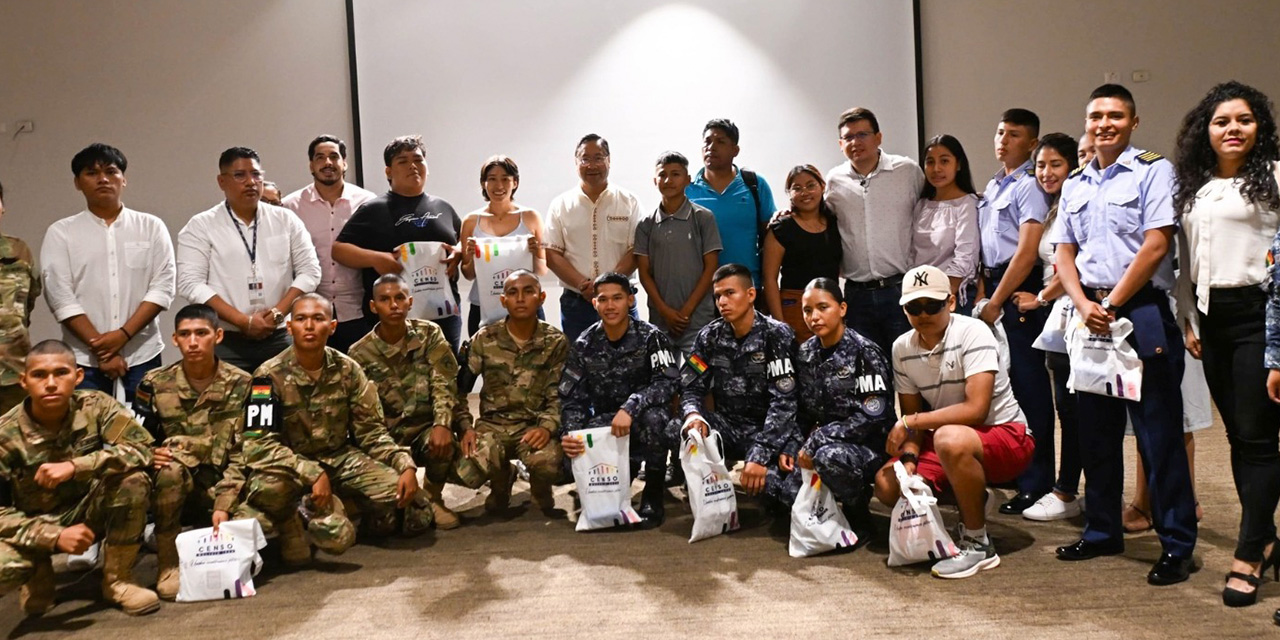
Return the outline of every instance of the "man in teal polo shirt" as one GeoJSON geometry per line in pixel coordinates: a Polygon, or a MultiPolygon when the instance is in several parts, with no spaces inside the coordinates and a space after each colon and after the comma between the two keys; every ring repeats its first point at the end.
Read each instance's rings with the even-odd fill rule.
{"type": "Polygon", "coordinates": [[[740,152],[738,126],[726,119],[713,119],[704,126],[702,152],[704,167],[686,190],[687,197],[694,203],[710,210],[714,214],[724,247],[719,256],[719,265],[734,263],[746,265],[750,270],[756,286],[761,286],[760,229],[771,217],[776,209],[770,187],[762,176],[736,166],[734,160],[740,152]]]}

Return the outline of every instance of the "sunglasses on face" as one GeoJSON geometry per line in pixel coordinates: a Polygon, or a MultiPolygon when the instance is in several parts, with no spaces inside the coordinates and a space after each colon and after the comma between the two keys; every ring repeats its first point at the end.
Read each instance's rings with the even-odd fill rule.
{"type": "Polygon", "coordinates": [[[928,299],[919,299],[907,303],[903,307],[908,314],[912,316],[918,316],[922,314],[935,315],[939,313],[943,309],[947,302],[946,300],[928,299]]]}

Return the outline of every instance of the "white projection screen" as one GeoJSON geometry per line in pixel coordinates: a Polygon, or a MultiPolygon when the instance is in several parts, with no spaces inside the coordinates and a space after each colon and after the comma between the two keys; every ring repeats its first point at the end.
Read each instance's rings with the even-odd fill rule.
{"type": "Polygon", "coordinates": [[[578,184],[573,150],[579,137],[592,131],[608,138],[612,152],[612,182],[636,193],[647,211],[660,200],[652,181],[654,160],[666,149],[684,152],[695,171],[700,167],[701,126],[711,118],[731,118],[742,130],[738,164],[758,171],[772,184],[779,207],[787,206],[782,182],[791,166],[812,162],[824,171],[841,162],[835,123],[839,112],[856,105],[871,108],[879,117],[886,151],[916,157],[919,147],[914,2],[899,0],[351,0],[364,186],[381,193],[386,187],[381,150],[395,135],[423,134],[430,168],[428,191],[451,202],[461,216],[482,206],[478,169],[493,154],[510,155],[520,166],[518,202],[544,212],[553,196],[578,184]]]}

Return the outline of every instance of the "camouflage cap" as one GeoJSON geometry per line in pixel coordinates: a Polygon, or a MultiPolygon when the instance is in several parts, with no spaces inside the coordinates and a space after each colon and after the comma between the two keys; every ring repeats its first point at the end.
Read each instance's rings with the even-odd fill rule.
{"type": "Polygon", "coordinates": [[[342,554],[354,544],[356,535],[355,527],[347,516],[341,500],[336,495],[331,498],[327,507],[323,509],[316,509],[309,496],[305,496],[300,512],[306,524],[306,529],[312,542],[318,549],[334,555],[342,554]]]}

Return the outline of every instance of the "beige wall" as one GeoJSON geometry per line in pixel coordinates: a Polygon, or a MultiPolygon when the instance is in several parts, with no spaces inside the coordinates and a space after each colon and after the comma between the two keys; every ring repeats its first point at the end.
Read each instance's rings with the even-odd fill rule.
{"type": "Polygon", "coordinates": [[[965,146],[980,190],[997,167],[991,141],[1000,112],[1009,107],[1025,107],[1039,113],[1043,132],[1060,131],[1079,137],[1088,95],[1111,71],[1134,93],[1140,120],[1134,144],[1168,155],[1172,153],[1177,130],[1185,113],[1215,84],[1233,78],[1253,85],[1274,97],[1280,97],[1280,68],[1272,57],[1275,27],[1280,24],[1280,1],[1183,0],[922,0],[921,18],[926,139],[942,132],[957,136],[965,146]],[[1151,80],[1138,84],[1131,77],[1134,70],[1149,70],[1151,80]]]}
{"type": "MultiPolygon", "coordinates": [[[[220,0],[216,2],[176,2],[172,0],[50,0],[42,2],[0,0],[0,96],[0,122],[9,128],[0,135],[0,178],[6,190],[3,232],[26,240],[37,253],[49,223],[82,210],[85,201],[73,187],[69,159],[89,142],[100,141],[119,146],[129,159],[125,204],[163,217],[174,237],[188,218],[222,198],[215,181],[218,154],[229,145],[252,146],[262,155],[267,176],[289,191],[307,183],[306,146],[315,133],[330,132],[350,139],[351,126],[344,2],[340,0],[220,0]],[[33,119],[36,131],[14,137],[14,122],[33,119]]],[[[55,337],[59,331],[43,301],[32,318],[34,338],[55,337]]],[[[165,335],[172,315],[161,316],[165,335]]],[[[178,357],[171,347],[164,360],[178,357]]]]}

